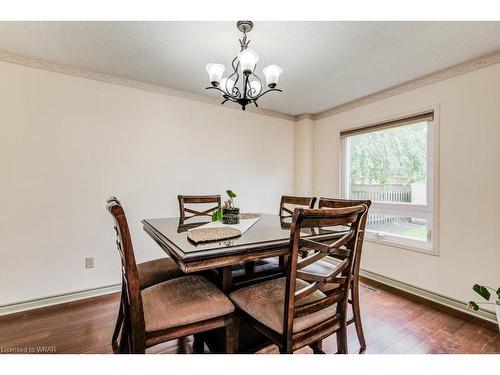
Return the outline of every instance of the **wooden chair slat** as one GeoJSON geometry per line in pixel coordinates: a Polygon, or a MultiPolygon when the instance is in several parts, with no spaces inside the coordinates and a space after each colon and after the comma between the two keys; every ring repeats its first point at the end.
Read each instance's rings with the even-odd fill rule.
{"type": "Polygon", "coordinates": [[[300,239],[299,246],[318,251],[329,253],[336,248],[344,246],[352,239],[355,234],[353,230],[350,230],[344,235],[330,244],[321,243],[310,239],[300,239]]]}
{"type": "Polygon", "coordinates": [[[295,292],[295,301],[299,301],[305,298],[319,289],[319,284],[315,282],[312,282],[312,283],[305,287],[295,292]]]}
{"type": "Polygon", "coordinates": [[[329,282],[333,282],[332,280],[340,273],[346,269],[349,265],[349,263],[345,258],[341,263],[334,268],[329,274],[325,275],[310,272],[302,271],[298,270],[296,274],[298,278],[299,278],[305,281],[314,281],[326,283],[329,282]]]}
{"type": "Polygon", "coordinates": [[[342,298],[345,293],[339,292],[334,294],[328,295],[320,299],[310,302],[295,306],[294,313],[294,318],[305,316],[324,309],[335,304],[342,298]]]}
{"type": "Polygon", "coordinates": [[[319,252],[313,254],[301,259],[297,264],[297,269],[302,269],[322,259],[327,256],[327,253],[319,252]]]}
{"type": "Polygon", "coordinates": [[[194,215],[192,216],[203,216],[203,215],[207,216],[211,216],[211,212],[212,212],[218,209],[220,207],[214,207],[203,211],[199,211],[189,208],[185,207],[184,210],[186,213],[190,213],[194,215]]]}
{"type": "Polygon", "coordinates": [[[292,339],[292,351],[297,350],[307,345],[320,341],[325,338],[338,331],[341,325],[340,320],[340,315],[334,315],[329,319],[317,325],[302,331],[293,334],[292,339]]]}
{"type": "Polygon", "coordinates": [[[190,195],[178,195],[179,209],[180,225],[184,225],[186,220],[199,216],[211,216],[214,211],[221,207],[221,199],[220,195],[202,195],[198,196],[190,195]],[[186,207],[186,204],[207,204],[210,203],[216,203],[216,206],[202,211],[199,211],[191,207],[186,207]],[[191,216],[186,216],[186,212],[192,214],[191,216]]]}

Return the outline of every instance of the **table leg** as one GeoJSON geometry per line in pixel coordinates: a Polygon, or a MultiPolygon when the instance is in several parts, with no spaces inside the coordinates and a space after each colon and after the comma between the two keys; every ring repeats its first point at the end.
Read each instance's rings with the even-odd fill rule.
{"type": "Polygon", "coordinates": [[[245,269],[247,274],[251,274],[255,272],[255,261],[250,261],[245,263],[245,269]]]}
{"type": "Polygon", "coordinates": [[[223,292],[229,292],[231,288],[232,284],[232,266],[227,266],[222,268],[221,276],[221,288],[223,292]]]}

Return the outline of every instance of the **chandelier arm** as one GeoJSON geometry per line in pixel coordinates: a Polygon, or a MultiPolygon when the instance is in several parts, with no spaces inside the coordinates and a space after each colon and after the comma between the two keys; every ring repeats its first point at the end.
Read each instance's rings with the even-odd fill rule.
{"type": "MultiPolygon", "coordinates": [[[[258,75],[256,75],[253,71],[251,75],[255,77],[259,82],[260,83],[261,91],[261,93],[263,89],[262,82],[258,75]]],[[[257,99],[260,95],[254,96],[251,94],[252,90],[252,88],[250,85],[249,92],[249,97],[253,99],[257,99]]],[[[256,68],[256,66],[254,70],[255,72],[256,68]]]]}
{"type": "Polygon", "coordinates": [[[241,96],[239,88],[235,86],[233,86],[232,92],[232,96],[236,98],[240,98],[241,96]]]}
{"type": "Polygon", "coordinates": [[[233,73],[229,76],[227,81],[226,82],[226,86],[229,79],[230,79],[235,75],[237,76],[234,80],[234,84],[232,89],[232,93],[231,95],[235,97],[241,97],[241,95],[237,85],[238,82],[240,77],[238,72],[239,62],[240,61],[237,62],[235,67],[235,62],[237,61],[237,57],[235,57],[232,62],[231,64],[233,68],[233,73]]]}
{"type": "Polygon", "coordinates": [[[228,97],[232,100],[237,100],[238,98],[226,92],[220,88],[219,87],[209,86],[211,87],[206,87],[206,89],[215,89],[223,93],[223,97],[228,97]]]}
{"type": "Polygon", "coordinates": [[[256,100],[261,97],[270,92],[274,91],[278,92],[282,92],[282,90],[281,89],[271,88],[273,89],[269,89],[263,92],[256,97],[251,99],[256,100]]]}

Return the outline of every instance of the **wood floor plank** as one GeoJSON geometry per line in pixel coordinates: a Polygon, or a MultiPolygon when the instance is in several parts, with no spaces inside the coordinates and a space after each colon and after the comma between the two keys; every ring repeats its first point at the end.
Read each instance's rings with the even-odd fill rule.
{"type": "MultiPolygon", "coordinates": [[[[493,324],[453,312],[429,302],[375,282],[364,280],[360,289],[361,311],[367,344],[366,353],[475,353],[500,354],[500,334],[493,324]]],[[[110,342],[118,309],[119,295],[115,293],[108,295],[0,317],[0,347],[39,352],[52,348],[58,353],[113,353],[110,342]]],[[[173,340],[148,349],[147,354],[167,354],[192,353],[193,337],[178,340],[173,340]]],[[[359,347],[354,325],[349,325],[347,334],[349,353],[358,353],[359,347]]],[[[336,353],[336,339],[334,335],[323,341],[323,350],[329,353],[336,353]]],[[[279,353],[276,345],[262,349],[259,353],[279,353]]],[[[300,349],[299,353],[312,353],[309,347],[300,349]]]]}

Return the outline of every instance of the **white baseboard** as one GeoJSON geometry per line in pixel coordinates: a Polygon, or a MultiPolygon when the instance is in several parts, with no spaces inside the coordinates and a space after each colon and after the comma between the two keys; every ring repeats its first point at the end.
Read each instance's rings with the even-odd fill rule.
{"type": "Polygon", "coordinates": [[[434,292],[417,287],[365,270],[361,270],[360,275],[364,277],[381,283],[420,297],[425,299],[448,307],[478,318],[492,322],[497,323],[496,315],[494,311],[480,310],[476,312],[466,309],[467,303],[463,301],[461,301],[435,293],[434,292]]]}
{"type": "Polygon", "coordinates": [[[0,316],[26,311],[59,304],[74,301],[100,296],[121,291],[121,283],[107,286],[63,294],[40,298],[23,301],[11,304],[0,305],[0,316]]]}

